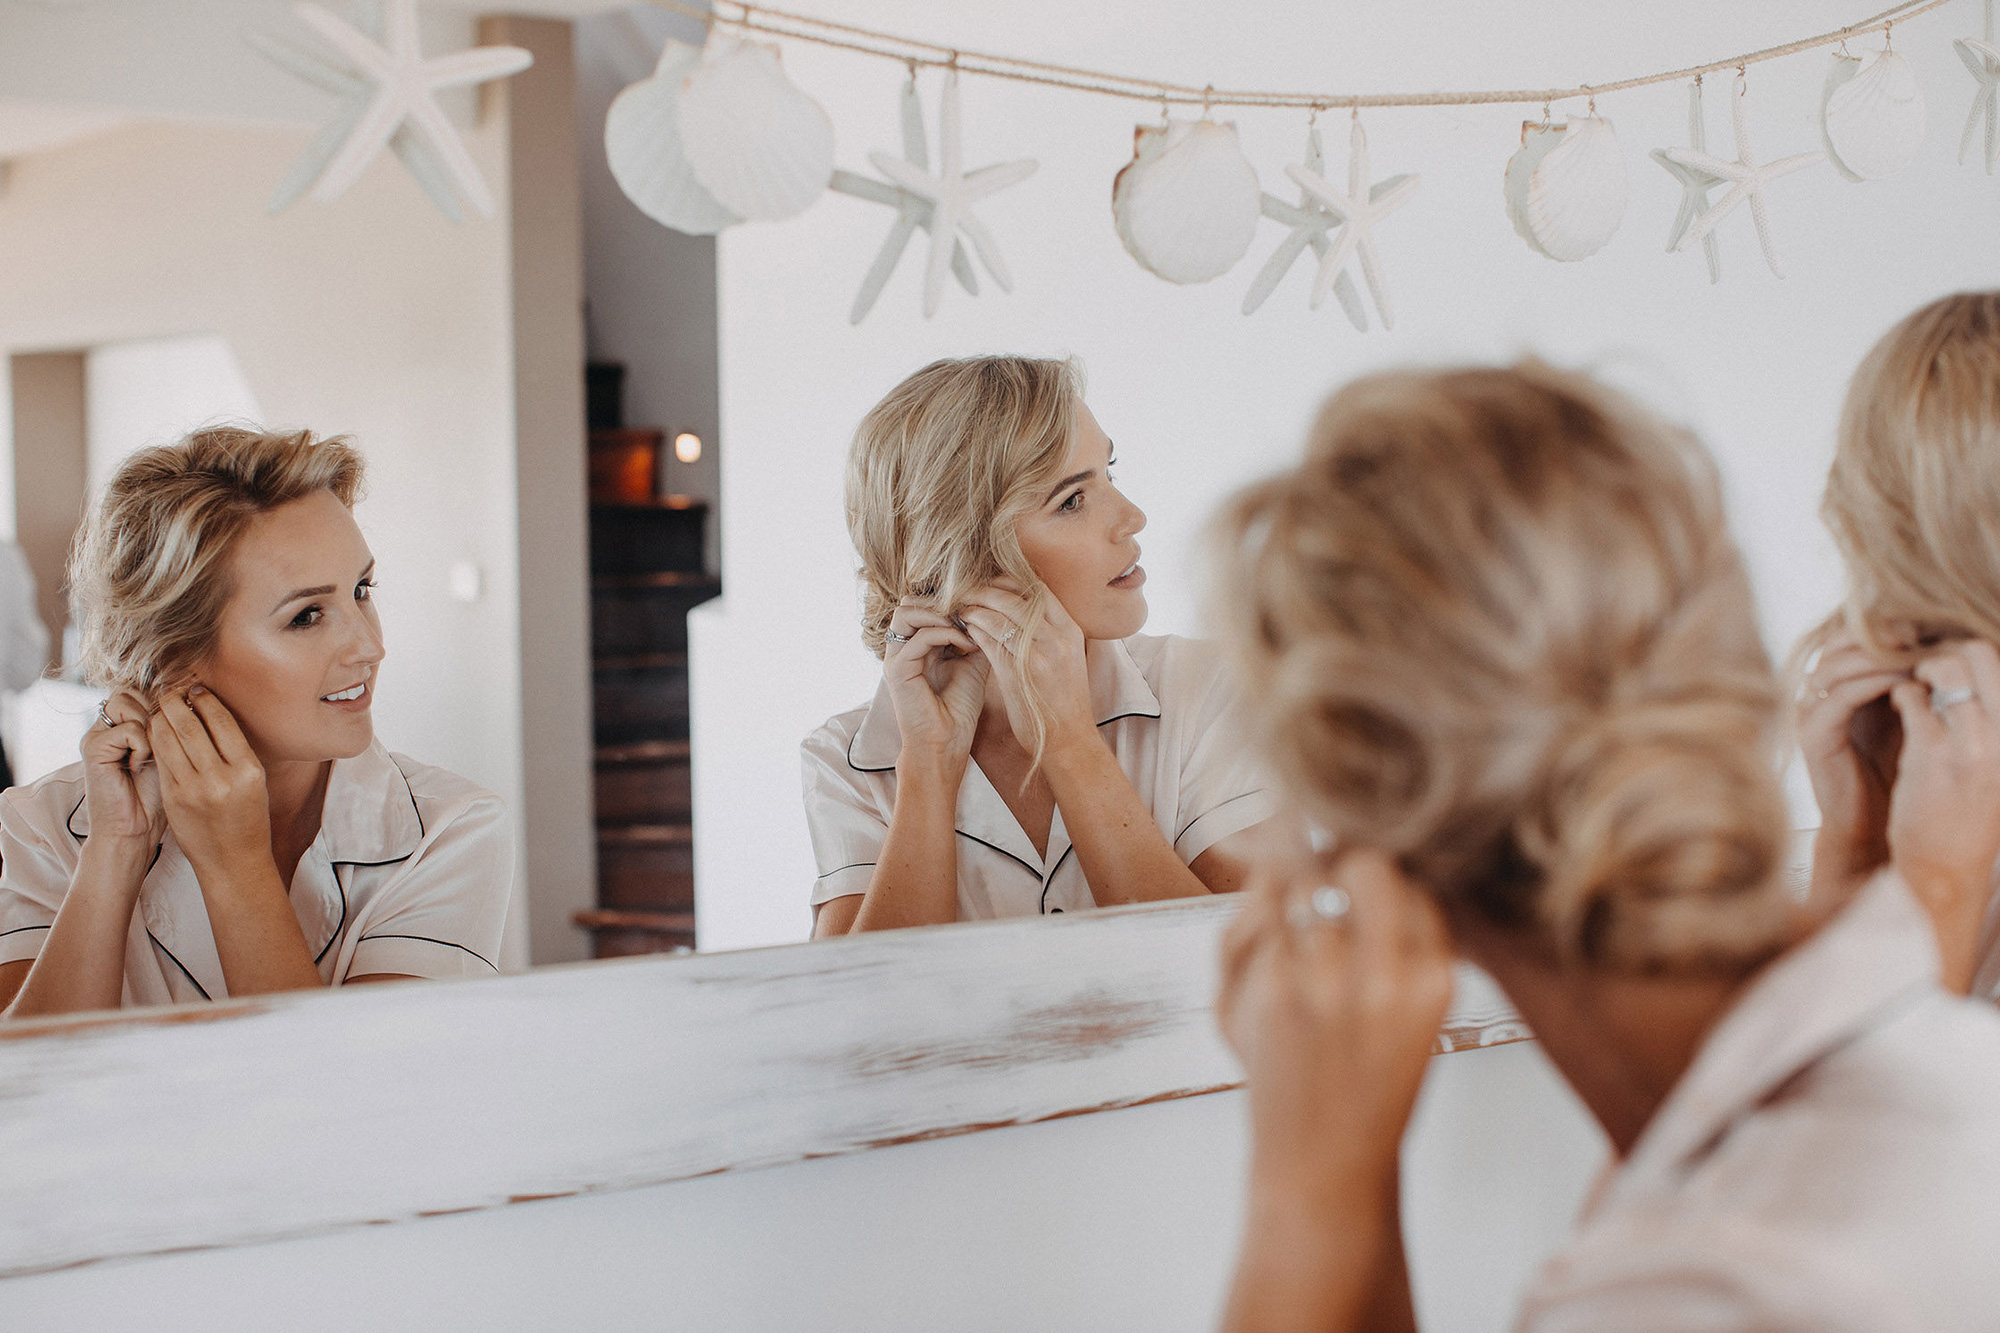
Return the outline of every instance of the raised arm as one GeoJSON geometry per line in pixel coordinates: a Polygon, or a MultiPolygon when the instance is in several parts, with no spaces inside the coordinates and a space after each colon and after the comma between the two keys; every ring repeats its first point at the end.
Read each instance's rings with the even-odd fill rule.
{"type": "MultiPolygon", "coordinates": [[[[90,827],[57,914],[32,965],[13,964],[0,975],[0,989],[12,978],[15,988],[3,1016],[25,1018],[120,1007],[122,997],[127,938],[143,881],[164,835],[165,823],[143,702],[128,694],[119,694],[106,703],[103,717],[86,732],[81,745],[90,827]]],[[[5,848],[9,876],[28,873],[33,859],[11,844],[5,848]]]]}
{"type": "Polygon", "coordinates": [[[936,612],[905,603],[893,618],[883,669],[902,739],[896,770],[896,796],[890,823],[866,893],[836,898],[820,906],[815,915],[814,937],[949,922],[958,918],[954,811],[985,695],[988,664],[973,640],[936,612]]]}

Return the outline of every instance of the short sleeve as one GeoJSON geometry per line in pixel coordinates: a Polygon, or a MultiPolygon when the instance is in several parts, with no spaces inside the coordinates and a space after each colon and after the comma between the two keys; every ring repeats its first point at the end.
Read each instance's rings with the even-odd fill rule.
{"type": "Polygon", "coordinates": [[[472,800],[421,846],[418,852],[384,890],[379,905],[364,926],[342,979],[387,973],[441,980],[495,976],[515,877],[515,845],[510,817],[497,797],[484,792],[472,800]]]}
{"type": "Polygon", "coordinates": [[[1179,799],[1180,823],[1172,845],[1183,862],[1189,864],[1221,840],[1270,819],[1280,809],[1276,788],[1250,741],[1250,731],[1239,694],[1213,647],[1204,643],[1200,666],[1204,668],[1181,727],[1184,740],[1179,799]]]}
{"type": "Polygon", "coordinates": [[[875,865],[889,831],[883,813],[862,784],[862,776],[847,764],[845,749],[828,729],[822,727],[801,746],[804,808],[818,872],[812,888],[811,904],[815,907],[834,898],[866,893],[872,879],[875,865]]]}
{"type": "Polygon", "coordinates": [[[16,788],[0,794],[0,964],[31,960],[38,956],[67,888],[78,855],[66,832],[42,828],[33,802],[43,791],[38,787],[16,788]]]}

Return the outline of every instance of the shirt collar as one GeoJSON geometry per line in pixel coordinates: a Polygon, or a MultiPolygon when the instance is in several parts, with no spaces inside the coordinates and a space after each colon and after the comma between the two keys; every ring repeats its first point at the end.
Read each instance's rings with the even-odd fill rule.
{"type": "MultiPolygon", "coordinates": [[[[1099,727],[1126,717],[1159,718],[1161,710],[1158,698],[1122,640],[1090,640],[1086,642],[1086,667],[1094,716],[1099,727]]],[[[882,772],[894,769],[900,754],[901,737],[886,682],[881,683],[848,749],[848,763],[859,772],[882,772]]]]}
{"type": "MultiPolygon", "coordinates": [[[[425,830],[407,779],[378,739],[361,755],[333,761],[324,800],[320,833],[294,872],[289,896],[310,950],[317,962],[347,919],[346,893],[335,867],[346,865],[381,865],[407,859],[420,843],[425,830]]],[[[180,969],[213,999],[226,995],[226,987],[199,882],[170,831],[142,886],[138,911],[148,933],[180,969]]],[[[67,821],[70,832],[81,839],[89,836],[88,805],[80,802],[67,821]]]]}
{"type": "Polygon", "coordinates": [[[1811,937],[1766,966],[1718,1024],[1640,1138],[1609,1194],[1614,1195],[1679,1172],[1790,1079],[1875,1025],[1887,1013],[1936,986],[1941,967],[1931,926],[1900,877],[1885,869],[1811,937]]]}

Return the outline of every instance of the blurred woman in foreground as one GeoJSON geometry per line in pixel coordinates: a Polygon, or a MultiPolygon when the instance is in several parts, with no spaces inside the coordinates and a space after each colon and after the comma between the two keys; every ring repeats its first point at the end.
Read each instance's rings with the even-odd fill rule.
{"type": "MultiPolygon", "coordinates": [[[[1381,375],[1353,384],[1325,408],[1298,469],[1246,492],[1227,512],[1226,608],[1267,749],[1289,794],[1335,838],[1342,854],[1269,874],[1226,943],[1221,1022],[1248,1070],[1254,1136],[1250,1212],[1227,1324],[1233,1330],[1412,1328],[1414,1323],[1398,1225],[1398,1147],[1448,998],[1454,953],[1491,971],[1610,1138],[1617,1157],[1570,1242],[1531,1286],[1517,1326],[1529,1329],[1989,1330],[2000,1290],[2000,1015],[1946,994],[1929,923],[1899,875],[1881,872],[1827,919],[1807,920],[1783,888],[1785,812],[1770,756],[1778,699],[1739,556],[1726,534],[1712,465],[1697,443],[1584,379],[1527,367],[1381,375]]],[[[1887,835],[1909,860],[1995,858],[2000,825],[1950,728],[1987,725],[1969,709],[1933,714],[1923,685],[1896,691],[1908,736],[1887,835]]]]}

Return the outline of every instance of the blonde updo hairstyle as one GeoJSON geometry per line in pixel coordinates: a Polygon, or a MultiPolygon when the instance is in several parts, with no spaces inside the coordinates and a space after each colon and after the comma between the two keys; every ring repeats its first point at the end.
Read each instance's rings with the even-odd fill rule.
{"type": "Polygon", "coordinates": [[[107,486],[74,545],[70,562],[70,586],[81,625],[82,665],[86,679],[110,690],[132,690],[148,700],[196,670],[212,651],[223,609],[233,591],[230,563],[237,542],[255,517],[324,489],[351,508],[360,493],[364,461],[344,438],[317,439],[310,431],[279,433],[232,425],[196,430],[173,444],[140,450],[124,461],[107,486]]]}
{"type": "MultiPolygon", "coordinates": [[[[1034,511],[1063,474],[1083,391],[1082,368],[1073,360],[988,356],[933,362],[898,384],[859,424],[848,458],[845,517],[860,563],[863,643],[879,659],[899,602],[909,597],[942,615],[956,617],[972,591],[1003,576],[1028,590],[1029,611],[1019,629],[1014,651],[1026,654],[1044,621],[1048,593],[1030,567],[1016,537],[1017,520],[1034,511]]],[[[1021,682],[1036,733],[1033,749],[1038,763],[1047,728],[1030,679],[1021,682]]]]}
{"type": "Polygon", "coordinates": [[[1777,697],[1740,558],[1726,534],[1715,469],[1696,441],[1586,378],[1529,362],[1510,368],[1384,373],[1353,382],[1322,409],[1299,467],[1241,493],[1223,513],[1224,571],[1220,593],[1267,751],[1301,807],[1337,839],[1387,851],[1459,921],[1524,935],[1559,963],[1628,972],[1747,971],[1789,943],[1793,913],[1779,873],[1786,815],[1772,760],[1777,697]]]}
{"type": "Polygon", "coordinates": [[[1951,295],[1910,314],[1872,348],[1851,381],[1840,420],[1837,446],[1822,505],[1822,516],[1846,559],[1850,591],[1842,612],[1808,639],[1807,651],[1843,621],[1879,654],[1907,660],[1917,645],[1972,636],[2000,644],[2000,455],[2000,291],[1951,295]]]}

